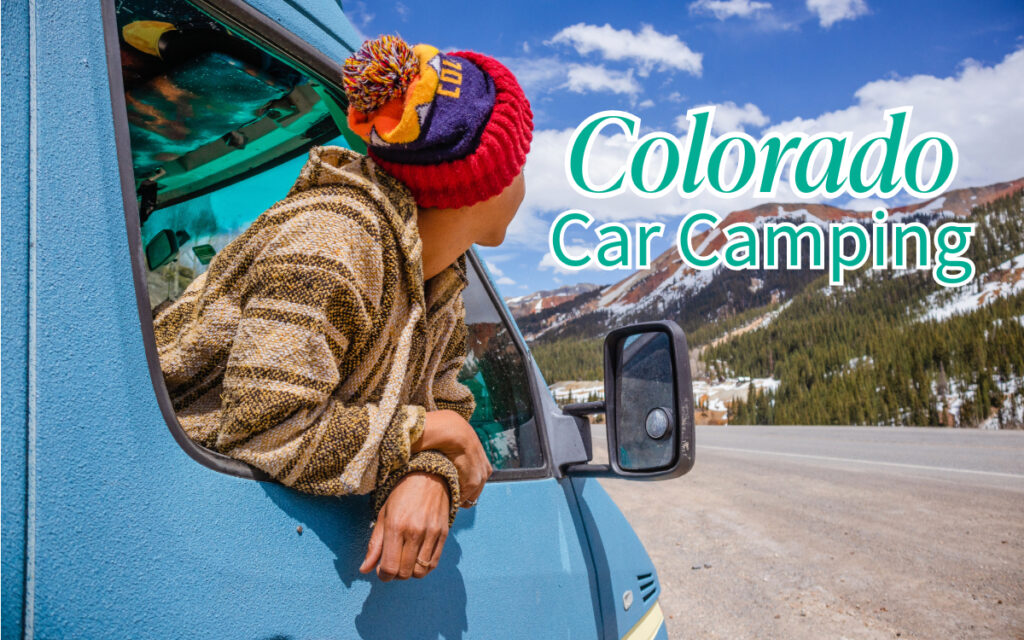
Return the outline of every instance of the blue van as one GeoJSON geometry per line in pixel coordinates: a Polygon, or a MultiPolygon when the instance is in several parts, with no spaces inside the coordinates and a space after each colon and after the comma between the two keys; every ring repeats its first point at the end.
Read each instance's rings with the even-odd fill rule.
{"type": "Polygon", "coordinates": [[[463,379],[478,398],[473,423],[496,470],[477,507],[459,513],[439,566],[426,579],[387,583],[356,572],[366,550],[372,512],[367,497],[326,498],[306,495],[270,481],[258,470],[195,445],[181,430],[168,398],[154,347],[152,315],[182,292],[226,243],[289,189],[311,145],[362,145],[345,127],[340,63],[360,42],[336,1],[324,0],[100,0],[10,0],[2,4],[2,253],[2,638],[83,638],[665,638],[657,573],[639,539],[594,477],[672,478],[693,466],[693,403],[685,338],[673,323],[638,324],[611,332],[605,343],[606,402],[557,407],[482,262],[470,251],[470,284],[465,294],[470,341],[463,379]],[[609,464],[594,464],[587,414],[606,413],[609,464]]]}

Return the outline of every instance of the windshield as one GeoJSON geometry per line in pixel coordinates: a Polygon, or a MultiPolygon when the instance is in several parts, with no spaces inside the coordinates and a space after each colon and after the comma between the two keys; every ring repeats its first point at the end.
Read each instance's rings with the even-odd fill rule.
{"type": "Polygon", "coordinates": [[[155,309],[176,299],[206,268],[215,255],[254,221],[258,215],[286,195],[300,170],[312,145],[326,144],[348,145],[336,122],[343,122],[344,111],[328,90],[298,70],[272,56],[183,1],[123,0],[116,6],[123,79],[143,247],[145,251],[151,307],[155,309]]]}
{"type": "Polygon", "coordinates": [[[216,188],[306,151],[313,144],[322,144],[341,134],[330,111],[340,112],[322,86],[221,26],[185,2],[168,3],[151,0],[128,0],[118,4],[117,18],[134,169],[143,224],[153,210],[216,188]]]}

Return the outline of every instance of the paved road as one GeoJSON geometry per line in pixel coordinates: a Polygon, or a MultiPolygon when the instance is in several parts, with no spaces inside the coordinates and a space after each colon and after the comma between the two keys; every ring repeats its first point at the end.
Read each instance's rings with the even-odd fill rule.
{"type": "Polygon", "coordinates": [[[1024,432],[836,427],[698,427],[697,464],[688,476],[669,482],[647,483],[607,480],[602,482],[633,524],[658,567],[663,589],[661,599],[672,638],[1024,638],[1024,432]]]}

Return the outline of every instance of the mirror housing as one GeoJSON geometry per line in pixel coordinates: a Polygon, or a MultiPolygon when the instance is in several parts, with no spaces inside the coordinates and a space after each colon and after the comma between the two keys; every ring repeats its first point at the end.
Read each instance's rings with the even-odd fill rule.
{"type": "Polygon", "coordinates": [[[584,464],[571,466],[566,472],[576,475],[615,476],[636,479],[670,479],[684,474],[692,468],[695,454],[693,393],[687,342],[682,330],[674,321],[655,321],[636,324],[614,330],[607,335],[604,345],[604,369],[605,401],[566,405],[562,412],[581,418],[594,413],[605,413],[606,417],[609,465],[584,464]]]}

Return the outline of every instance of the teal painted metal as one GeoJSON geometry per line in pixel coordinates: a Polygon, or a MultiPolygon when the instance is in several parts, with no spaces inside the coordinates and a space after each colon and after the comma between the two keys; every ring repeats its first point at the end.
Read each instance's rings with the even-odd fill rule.
{"type": "MultiPolygon", "coordinates": [[[[630,618],[610,610],[618,586],[651,562],[618,511],[597,484],[549,478],[490,484],[475,509],[460,514],[440,565],[426,580],[384,584],[356,573],[368,538],[369,504],[365,498],[316,498],[276,485],[224,475],[201,466],[184,453],[169,434],[151,386],[136,303],[115,144],[101,16],[96,4],[42,1],[3,3],[3,212],[3,637],[150,638],[188,637],[251,638],[620,637],[630,618]]],[[[334,2],[265,2],[252,3],[300,37],[339,57],[356,35],[334,2]]]]}
{"type": "Polygon", "coordinates": [[[620,638],[635,625],[660,595],[661,587],[653,564],[633,529],[604,489],[592,478],[572,478],[571,481],[588,537],[588,546],[592,554],[594,569],[600,584],[600,606],[604,623],[604,638],[620,638]],[[623,607],[623,593],[632,591],[632,605],[628,610],[623,607]]]}
{"type": "Polygon", "coordinates": [[[2,158],[3,182],[0,223],[3,261],[1,317],[2,326],[2,378],[0,446],[2,450],[2,546],[2,581],[0,627],[3,638],[16,637],[22,631],[26,505],[26,438],[28,422],[28,315],[30,254],[29,239],[29,112],[30,108],[29,59],[29,13],[27,3],[23,2],[4,2],[0,7],[2,22],[2,97],[3,105],[2,158]]]}
{"type": "Polygon", "coordinates": [[[341,2],[337,0],[249,0],[248,4],[274,19],[286,29],[297,35],[340,63],[362,44],[362,38],[344,15],[341,2]]]}

